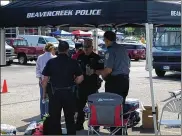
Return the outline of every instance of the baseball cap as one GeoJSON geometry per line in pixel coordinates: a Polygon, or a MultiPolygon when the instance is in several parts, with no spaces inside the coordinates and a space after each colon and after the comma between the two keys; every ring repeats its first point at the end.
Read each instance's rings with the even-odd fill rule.
{"type": "Polygon", "coordinates": [[[92,47],[92,39],[85,39],[84,42],[83,48],[88,48],[92,47]]]}
{"type": "Polygon", "coordinates": [[[82,46],[84,47],[82,48],[88,48],[92,47],[92,45],[87,44],[82,46]]]}

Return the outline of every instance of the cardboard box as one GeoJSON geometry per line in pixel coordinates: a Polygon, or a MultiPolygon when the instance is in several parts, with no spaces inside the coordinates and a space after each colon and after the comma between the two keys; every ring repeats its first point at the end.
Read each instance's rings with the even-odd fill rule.
{"type": "MultiPolygon", "coordinates": [[[[144,109],[142,115],[142,124],[143,128],[152,129],[154,129],[153,117],[152,112],[152,106],[144,106],[145,111],[144,109]]],[[[155,108],[156,110],[156,123],[158,120],[158,108],[157,104],[155,108]]]]}

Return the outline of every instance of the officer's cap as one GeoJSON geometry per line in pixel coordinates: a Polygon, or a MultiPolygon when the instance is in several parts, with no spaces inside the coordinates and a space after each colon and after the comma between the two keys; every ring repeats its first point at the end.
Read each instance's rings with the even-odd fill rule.
{"type": "Polygon", "coordinates": [[[69,44],[65,41],[63,41],[59,40],[58,51],[60,52],[64,52],[68,50],[69,48],[69,44]]]}
{"type": "Polygon", "coordinates": [[[83,48],[88,48],[92,47],[92,39],[88,38],[86,39],[84,39],[84,43],[83,48]]]}

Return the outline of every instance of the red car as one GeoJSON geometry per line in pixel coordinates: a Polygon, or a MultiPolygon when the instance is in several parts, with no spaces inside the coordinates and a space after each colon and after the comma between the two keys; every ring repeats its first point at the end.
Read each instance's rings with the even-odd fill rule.
{"type": "Polygon", "coordinates": [[[14,48],[16,56],[16,57],[18,60],[20,64],[25,64],[28,62],[26,61],[31,61],[35,60],[36,61],[39,55],[44,53],[43,47],[31,46],[29,46],[27,41],[25,39],[21,38],[7,38],[6,41],[7,44],[14,48]]]}
{"type": "Polygon", "coordinates": [[[141,45],[143,44],[137,43],[122,43],[123,46],[127,49],[129,57],[131,58],[129,59],[133,59],[137,61],[141,59],[145,59],[146,57],[146,50],[145,46],[141,45]]]}

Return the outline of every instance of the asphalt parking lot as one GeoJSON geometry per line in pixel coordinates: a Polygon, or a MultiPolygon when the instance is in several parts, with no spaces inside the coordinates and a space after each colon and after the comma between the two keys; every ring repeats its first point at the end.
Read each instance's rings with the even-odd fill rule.
{"type": "MultiPolygon", "coordinates": [[[[13,65],[5,67],[1,67],[1,86],[5,78],[8,86],[8,93],[4,94],[1,94],[1,124],[9,124],[17,127],[17,130],[20,132],[17,134],[22,134],[26,128],[28,123],[34,120],[40,120],[39,113],[39,92],[38,81],[35,77],[35,63],[31,62],[25,66],[14,63],[13,65]]],[[[148,73],[145,69],[145,61],[142,61],[137,62],[132,60],[130,79],[130,87],[129,98],[136,98],[140,100],[144,105],[151,105],[149,79],[148,73]]],[[[153,71],[155,99],[159,107],[159,114],[164,103],[160,102],[169,96],[168,91],[179,90],[180,88],[180,73],[169,73],[163,78],[158,78],[153,71]]],[[[145,131],[140,128],[141,124],[134,128],[129,130],[129,135],[144,135],[148,134],[149,135],[153,134],[153,132],[145,131]]],[[[175,135],[179,135],[182,133],[178,127],[174,129],[164,129],[164,134],[175,135]]],[[[104,92],[104,86],[99,90],[104,92]]],[[[169,116],[171,115],[166,115],[169,116]]]]}

